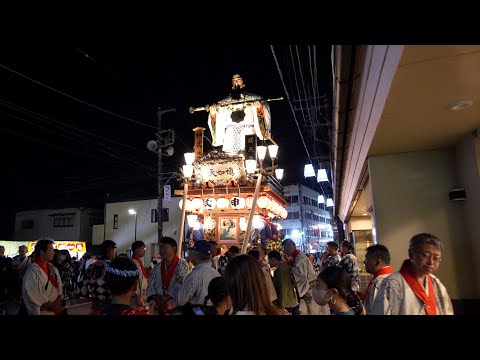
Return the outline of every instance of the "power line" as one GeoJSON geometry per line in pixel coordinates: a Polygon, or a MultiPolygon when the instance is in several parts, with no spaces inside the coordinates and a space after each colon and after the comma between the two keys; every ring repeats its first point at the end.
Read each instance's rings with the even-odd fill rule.
{"type": "Polygon", "coordinates": [[[50,90],[63,95],[69,98],[79,102],[96,109],[111,115],[116,116],[125,120],[142,125],[148,127],[156,129],[156,127],[124,116],[118,114],[102,108],[75,97],[65,93],[52,87],[42,83],[29,77],[10,68],[0,63],[0,67],[5,69],[15,74],[33,82],[50,90]]]}

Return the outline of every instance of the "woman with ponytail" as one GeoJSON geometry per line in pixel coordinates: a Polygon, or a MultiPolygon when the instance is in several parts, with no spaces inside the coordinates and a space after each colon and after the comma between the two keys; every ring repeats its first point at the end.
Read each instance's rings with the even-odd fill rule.
{"type": "Polygon", "coordinates": [[[324,269],[319,275],[312,293],[314,301],[321,306],[328,304],[333,314],[338,315],[365,315],[365,310],[361,301],[357,294],[352,289],[350,276],[340,267],[331,266],[324,269]]]}

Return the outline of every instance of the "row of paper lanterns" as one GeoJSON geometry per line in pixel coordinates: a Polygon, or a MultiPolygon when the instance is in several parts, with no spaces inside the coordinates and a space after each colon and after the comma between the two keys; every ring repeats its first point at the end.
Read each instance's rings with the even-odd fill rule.
{"type": "MultiPolygon", "coordinates": [[[[203,210],[213,210],[216,208],[222,210],[229,208],[236,210],[247,208],[251,210],[253,203],[253,197],[251,196],[245,198],[236,196],[229,199],[222,197],[217,199],[210,197],[204,199],[198,198],[187,199],[186,206],[186,212],[203,212],[203,210]]],[[[285,219],[289,213],[287,211],[283,206],[273,199],[265,195],[262,195],[257,200],[257,206],[261,209],[265,209],[276,216],[285,219]]],[[[183,199],[180,199],[179,206],[182,210],[183,199]]]]}

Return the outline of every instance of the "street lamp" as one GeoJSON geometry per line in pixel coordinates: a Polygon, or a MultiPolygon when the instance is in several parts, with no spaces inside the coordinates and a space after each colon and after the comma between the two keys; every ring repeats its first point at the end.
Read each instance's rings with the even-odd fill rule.
{"type": "Polygon", "coordinates": [[[129,209],[128,211],[130,215],[135,215],[135,232],[134,241],[138,240],[137,239],[137,212],[133,209],[129,209]]]}

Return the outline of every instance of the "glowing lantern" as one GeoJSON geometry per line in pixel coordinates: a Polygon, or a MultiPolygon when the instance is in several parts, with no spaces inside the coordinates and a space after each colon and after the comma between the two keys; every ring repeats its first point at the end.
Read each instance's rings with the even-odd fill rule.
{"type": "Polygon", "coordinates": [[[217,200],[217,208],[221,210],[228,208],[229,202],[230,201],[223,197],[222,197],[217,200]]]}
{"type": "MultiPolygon", "coordinates": [[[[193,210],[192,201],[189,199],[187,199],[186,204],[186,211],[188,212],[193,210]]],[[[183,199],[182,198],[179,202],[179,206],[181,210],[182,209],[183,201],[183,199]]]]}
{"type": "Polygon", "coordinates": [[[193,210],[197,211],[201,209],[203,205],[203,203],[202,199],[198,198],[194,198],[191,203],[191,206],[193,210]]]}
{"type": "Polygon", "coordinates": [[[247,225],[248,225],[245,217],[241,217],[240,220],[240,230],[242,231],[246,231],[247,227],[247,225]]]}
{"type": "Polygon", "coordinates": [[[259,198],[257,202],[258,207],[263,209],[268,207],[270,204],[270,199],[266,196],[264,195],[259,198]]]}
{"type": "Polygon", "coordinates": [[[245,199],[240,197],[232,197],[230,201],[230,205],[232,209],[243,209],[245,206],[245,199]]]}
{"type": "Polygon", "coordinates": [[[217,203],[216,199],[212,197],[208,197],[210,198],[206,198],[203,202],[204,208],[207,210],[212,210],[216,207],[216,203],[217,203]]]}
{"type": "Polygon", "coordinates": [[[253,201],[253,197],[251,196],[250,196],[245,199],[245,203],[247,208],[250,209],[252,208],[253,201]]]}

